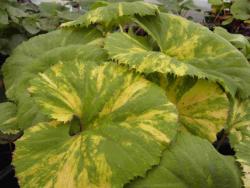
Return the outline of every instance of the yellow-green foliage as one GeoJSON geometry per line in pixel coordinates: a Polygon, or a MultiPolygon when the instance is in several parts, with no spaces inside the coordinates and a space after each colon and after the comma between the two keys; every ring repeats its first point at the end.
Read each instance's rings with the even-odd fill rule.
{"type": "Polygon", "coordinates": [[[101,7],[91,10],[75,21],[63,24],[57,31],[35,37],[22,44],[16,49],[3,67],[3,71],[7,97],[16,104],[0,103],[1,112],[0,138],[9,136],[8,131],[15,135],[15,131],[24,131],[24,135],[16,141],[16,150],[14,154],[14,163],[20,187],[88,188],[151,187],[207,188],[212,187],[228,188],[233,187],[249,186],[250,151],[249,144],[250,114],[249,110],[250,84],[250,67],[247,60],[240,51],[224,39],[204,27],[177,16],[160,12],[156,6],[142,2],[103,3],[101,7]],[[210,144],[216,140],[216,133],[224,129],[236,151],[236,157],[221,156],[210,144]],[[241,168],[236,162],[240,162],[241,168]]]}

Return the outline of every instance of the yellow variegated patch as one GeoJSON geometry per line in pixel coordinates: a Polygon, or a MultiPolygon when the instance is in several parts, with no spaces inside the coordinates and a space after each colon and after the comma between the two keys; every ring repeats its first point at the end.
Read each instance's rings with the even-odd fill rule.
{"type": "Polygon", "coordinates": [[[236,156],[237,160],[241,165],[244,173],[243,180],[245,187],[250,187],[250,100],[243,101],[237,100],[233,100],[231,101],[232,105],[231,112],[229,121],[228,126],[226,130],[226,132],[229,136],[230,142],[232,146],[236,152],[236,156]]]}
{"type": "Polygon", "coordinates": [[[84,45],[91,42],[96,39],[103,37],[101,33],[95,29],[90,28],[74,29],[57,30],[52,32],[34,37],[27,41],[23,43],[14,50],[10,58],[9,57],[3,67],[4,82],[6,89],[7,97],[13,100],[18,100],[20,95],[23,95],[22,87],[26,86],[25,89],[27,88],[27,78],[32,74],[34,75],[40,71],[43,71],[50,66],[58,62],[59,58],[70,59],[75,58],[83,53],[78,50],[74,49],[75,53],[70,52],[70,47],[74,48],[73,45],[79,45],[77,46],[79,49],[80,45],[84,45]],[[63,47],[69,47],[64,52],[65,54],[59,52],[63,50],[63,47]],[[45,62],[41,63],[40,58],[47,62],[47,68],[45,62]],[[51,57],[50,61],[46,61],[46,57],[51,57]],[[24,82],[23,79],[26,79],[24,82]]]}
{"type": "Polygon", "coordinates": [[[143,2],[142,2],[136,1],[138,2],[117,2],[109,4],[106,4],[106,6],[103,6],[93,10],[89,11],[82,16],[77,19],[77,20],[65,23],[60,26],[63,27],[70,27],[74,26],[87,27],[92,24],[101,24],[105,26],[113,26],[111,25],[116,24],[118,25],[122,18],[126,18],[126,20],[129,20],[129,17],[136,15],[144,16],[147,15],[155,15],[158,13],[158,9],[155,5],[143,2]]]}
{"type": "Polygon", "coordinates": [[[205,75],[201,72],[194,66],[187,64],[183,63],[168,55],[161,52],[156,51],[152,51],[151,47],[147,45],[147,41],[143,40],[142,38],[124,33],[114,33],[107,37],[105,48],[109,53],[113,60],[118,60],[120,63],[129,65],[129,67],[135,69],[139,72],[146,73],[148,74],[153,72],[166,73],[173,73],[178,76],[191,75],[199,75],[199,77],[205,77],[205,75]],[[116,44],[119,40],[119,45],[116,44]]]}
{"type": "Polygon", "coordinates": [[[229,110],[229,105],[228,98],[219,85],[213,83],[206,80],[199,80],[188,77],[182,77],[176,78],[170,76],[166,77],[162,77],[162,83],[158,83],[166,90],[166,94],[171,102],[175,103],[179,113],[179,122],[183,127],[185,129],[193,134],[207,139],[213,143],[216,139],[216,134],[226,126],[229,110]]]}
{"type": "Polygon", "coordinates": [[[58,125],[42,124],[28,129],[23,137],[18,141],[14,159],[17,175],[21,186],[26,187],[38,186],[43,187],[72,187],[76,188],[89,187],[121,187],[135,177],[144,175],[148,169],[159,163],[162,151],[168,146],[177,133],[177,114],[174,105],[167,100],[164,90],[137,74],[129,72],[126,68],[109,62],[99,65],[97,63],[77,60],[70,63],[61,62],[55,65],[32,81],[29,90],[34,99],[45,113],[60,122],[67,122],[58,125]]]}
{"type": "Polygon", "coordinates": [[[109,35],[106,40],[105,46],[112,59],[118,60],[119,63],[126,64],[140,72],[147,73],[152,73],[156,72],[161,73],[172,73],[178,76],[183,76],[187,75],[191,76],[195,76],[201,79],[205,79],[206,78],[214,82],[220,83],[228,93],[230,93],[233,97],[238,93],[242,99],[250,96],[250,67],[246,59],[241,52],[225,40],[202,26],[189,21],[183,18],[169,14],[161,13],[158,16],[152,16],[136,17],[135,21],[141,28],[145,30],[156,43],[159,49],[147,44],[145,38],[136,37],[131,34],[122,33],[114,33],[109,35]]]}
{"type": "Polygon", "coordinates": [[[95,29],[88,28],[90,29],[82,28],[84,29],[69,29],[56,31],[35,37],[23,43],[14,51],[12,56],[8,58],[6,63],[3,67],[4,80],[6,88],[6,93],[8,97],[18,103],[17,114],[18,124],[21,129],[25,129],[40,122],[48,121],[48,118],[42,114],[38,108],[34,103],[27,92],[28,82],[32,79],[40,72],[44,71],[51,66],[63,60],[66,61],[74,59],[83,59],[98,60],[106,58],[106,52],[101,48],[102,44],[101,33],[95,29]]]}

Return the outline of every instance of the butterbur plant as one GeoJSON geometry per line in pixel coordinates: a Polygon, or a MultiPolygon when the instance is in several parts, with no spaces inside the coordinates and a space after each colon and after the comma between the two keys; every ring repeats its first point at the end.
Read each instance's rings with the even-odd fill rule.
{"type": "Polygon", "coordinates": [[[223,38],[200,25],[174,15],[160,12],[155,5],[142,2],[120,2],[110,4],[104,3],[89,11],[74,21],[63,24],[58,30],[35,37],[17,47],[2,68],[6,92],[9,102],[0,104],[1,132],[1,143],[15,141],[16,147],[13,162],[20,187],[46,187],[75,188],[144,187],[185,188],[216,187],[225,188],[250,187],[250,107],[249,103],[250,89],[250,67],[246,58],[240,51],[223,38]],[[223,129],[236,153],[235,156],[223,156],[215,150],[212,144],[216,139],[216,134],[223,129]],[[134,31],[140,29],[142,34],[134,31]]]}

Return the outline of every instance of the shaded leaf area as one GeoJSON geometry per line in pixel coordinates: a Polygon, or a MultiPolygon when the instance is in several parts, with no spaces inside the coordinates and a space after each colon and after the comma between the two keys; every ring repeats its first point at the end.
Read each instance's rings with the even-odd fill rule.
{"type": "Polygon", "coordinates": [[[109,27],[120,24],[124,19],[126,21],[131,19],[128,18],[138,15],[142,16],[149,15],[155,15],[158,13],[158,9],[155,5],[138,1],[135,2],[122,2],[102,4],[102,6],[97,8],[98,9],[91,10],[86,13],[85,14],[74,21],[65,23],[60,26],[65,27],[70,27],[74,26],[87,27],[92,24],[100,24],[106,26],[104,27],[109,27]]]}
{"type": "Polygon", "coordinates": [[[149,47],[132,35],[124,33],[116,33],[109,35],[106,41],[105,49],[107,49],[111,57],[123,64],[127,64],[131,67],[141,72],[148,73],[156,72],[165,73],[172,73],[178,76],[188,75],[197,77],[201,79],[207,78],[209,80],[220,83],[225,89],[229,93],[233,96],[238,95],[242,98],[246,98],[250,95],[249,84],[250,83],[249,76],[250,67],[245,57],[233,46],[220,37],[211,32],[206,28],[194,23],[188,21],[183,18],[168,14],[160,13],[159,16],[151,16],[137,17],[137,22],[157,43],[161,51],[154,51],[149,47]]]}
{"type": "Polygon", "coordinates": [[[17,101],[18,109],[17,115],[18,121],[18,126],[23,129],[31,126],[39,122],[46,121],[49,119],[40,112],[30,96],[27,92],[27,88],[29,84],[29,80],[37,76],[38,73],[46,70],[46,69],[62,60],[83,59],[101,59],[105,57],[105,53],[100,48],[102,42],[98,40],[86,47],[83,45],[101,37],[100,33],[94,29],[68,29],[64,30],[60,30],[36,37],[24,43],[17,48],[9,59],[7,59],[7,63],[3,66],[4,82],[5,80],[6,91],[8,98],[17,101]]]}
{"type": "Polygon", "coordinates": [[[8,102],[3,102],[5,103],[0,103],[0,144],[3,144],[13,142],[23,135],[23,132],[18,129],[17,122],[16,114],[17,108],[15,104],[8,102]]]}
{"type": "Polygon", "coordinates": [[[228,188],[241,188],[240,174],[241,175],[235,162],[233,158],[228,156],[223,156],[214,149],[209,142],[196,136],[192,136],[188,134],[180,133],[177,138],[177,141],[171,145],[171,147],[165,151],[161,160],[160,165],[154,168],[148,172],[146,178],[139,178],[133,181],[125,187],[133,188],[140,187],[149,188],[153,187],[176,188],[198,188],[202,187],[207,188],[215,187],[228,188]]]}
{"type": "Polygon", "coordinates": [[[232,101],[231,117],[227,131],[229,135],[230,142],[234,149],[236,153],[236,156],[237,160],[241,165],[242,169],[244,173],[243,180],[245,187],[249,187],[250,185],[250,157],[249,153],[250,149],[250,104],[249,100],[243,101],[237,100],[232,101]]]}
{"type": "Polygon", "coordinates": [[[36,185],[42,186],[69,187],[121,187],[130,180],[137,176],[143,176],[148,169],[159,163],[162,151],[168,146],[177,133],[177,113],[174,105],[167,100],[164,90],[135,73],[129,71],[128,69],[112,63],[106,63],[99,65],[94,62],[83,61],[77,60],[70,63],[62,62],[55,65],[32,81],[29,90],[42,111],[58,121],[50,124],[41,124],[26,130],[24,136],[16,142],[17,148],[15,155],[14,162],[19,180],[21,186],[28,187],[36,185]],[[36,178],[32,175],[36,173],[36,178]],[[64,124],[58,122],[66,122],[64,124]]]}

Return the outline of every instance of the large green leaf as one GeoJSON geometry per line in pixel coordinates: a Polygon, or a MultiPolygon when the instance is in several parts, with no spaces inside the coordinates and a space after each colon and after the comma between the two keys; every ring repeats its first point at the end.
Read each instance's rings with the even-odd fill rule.
{"type": "Polygon", "coordinates": [[[105,53],[101,48],[102,42],[99,38],[101,37],[101,33],[94,29],[67,29],[65,30],[60,30],[36,37],[33,38],[19,46],[3,67],[4,79],[7,91],[7,96],[12,99],[16,100],[18,105],[18,110],[17,115],[19,128],[24,129],[42,121],[46,121],[49,119],[42,114],[37,106],[32,99],[27,91],[29,81],[36,76],[39,72],[43,72],[51,66],[62,60],[66,61],[74,59],[89,59],[93,60],[105,58],[105,53]],[[89,44],[86,47],[85,44],[89,44]]]}
{"type": "Polygon", "coordinates": [[[97,44],[93,43],[94,44],[82,45],[72,45],[58,48],[47,53],[43,56],[34,61],[34,63],[30,64],[20,80],[17,81],[17,88],[20,93],[19,101],[18,106],[18,114],[17,114],[19,126],[20,128],[25,129],[40,122],[47,120],[36,105],[35,105],[33,100],[27,92],[27,88],[29,84],[29,80],[30,80],[37,76],[39,72],[43,72],[51,66],[61,61],[73,61],[71,60],[77,61],[78,59],[85,60],[83,59],[92,60],[102,60],[106,58],[105,51],[100,48],[98,42],[97,44]]]}
{"type": "Polygon", "coordinates": [[[198,24],[189,21],[183,18],[169,14],[160,13],[158,16],[151,16],[137,17],[137,22],[157,43],[160,49],[160,51],[150,49],[145,46],[144,43],[131,35],[124,33],[115,33],[108,36],[105,47],[112,58],[117,60],[121,63],[130,65],[142,72],[150,73],[150,72],[173,73],[177,75],[185,75],[196,76],[199,78],[207,78],[215,82],[219,82],[225,89],[228,92],[233,96],[237,93],[243,98],[250,96],[250,66],[247,61],[247,60],[237,49],[224,39],[211,32],[206,28],[198,24]]]}
{"type": "Polygon", "coordinates": [[[250,100],[243,101],[235,100],[232,102],[231,117],[231,118],[228,124],[228,126],[226,130],[228,135],[229,135],[230,142],[236,152],[236,156],[237,160],[241,165],[244,173],[243,180],[244,183],[246,188],[250,187],[250,100]]]}
{"type": "Polygon", "coordinates": [[[168,99],[175,104],[178,110],[179,114],[179,123],[188,131],[193,134],[207,139],[213,143],[216,139],[216,134],[226,126],[229,109],[229,104],[228,99],[226,95],[223,91],[218,84],[215,84],[206,80],[198,80],[193,78],[187,77],[181,77],[175,78],[172,76],[168,76],[165,81],[161,79],[162,87],[165,89],[168,99]]]}
{"type": "Polygon", "coordinates": [[[250,1],[248,0],[237,0],[235,1],[234,1],[231,7],[231,13],[233,14],[234,18],[242,20],[245,20],[250,19],[250,1]]]}
{"type": "Polygon", "coordinates": [[[216,140],[216,135],[225,125],[227,120],[229,105],[227,97],[218,84],[203,80],[197,81],[197,78],[185,77],[181,78],[180,76],[183,76],[187,74],[187,70],[192,75],[203,77],[199,74],[200,70],[194,66],[192,67],[187,64],[177,60],[160,52],[154,51],[145,39],[127,34],[123,33],[116,33],[110,35],[107,40],[105,48],[109,51],[109,55],[123,64],[128,64],[130,68],[132,68],[140,72],[145,73],[150,77],[149,79],[157,83],[164,88],[169,99],[177,106],[179,113],[179,121],[187,130],[196,135],[206,138],[212,142],[216,140]],[[163,73],[173,73],[179,77],[178,80],[172,76],[168,76],[163,73]],[[155,73],[153,72],[161,73],[152,75],[149,73],[155,73]]]}
{"type": "Polygon", "coordinates": [[[35,37],[26,42],[23,43],[16,48],[10,58],[8,58],[6,62],[3,66],[4,84],[5,82],[6,91],[8,98],[17,100],[17,96],[20,91],[15,88],[20,85],[19,82],[26,73],[29,66],[34,63],[34,61],[45,55],[49,52],[59,47],[69,46],[67,45],[81,44],[83,45],[94,40],[95,39],[101,37],[101,33],[94,29],[67,29],[63,30],[59,30],[35,37]]]}
{"type": "Polygon", "coordinates": [[[180,134],[178,137],[176,143],[171,144],[171,148],[165,151],[161,160],[160,165],[154,168],[148,172],[145,178],[140,178],[132,182],[126,187],[135,188],[150,188],[154,187],[169,188],[235,188],[241,188],[240,173],[237,166],[234,161],[233,157],[223,156],[218,153],[207,141],[197,137],[186,134],[180,134]]]}
{"type": "Polygon", "coordinates": [[[0,144],[4,144],[9,142],[13,142],[14,141],[22,135],[22,134],[19,130],[17,125],[17,121],[16,114],[17,108],[15,104],[8,102],[4,102],[6,103],[0,103],[0,144]]]}
{"type": "Polygon", "coordinates": [[[70,63],[62,62],[55,65],[32,81],[29,90],[44,112],[60,122],[67,122],[63,124],[42,124],[27,129],[23,137],[16,143],[17,147],[14,158],[14,162],[20,185],[24,187],[32,187],[36,185],[40,187],[121,187],[130,180],[137,176],[143,176],[148,169],[159,163],[162,152],[175,136],[178,127],[176,109],[167,99],[164,92],[161,88],[138,75],[130,72],[125,68],[112,63],[107,63],[99,65],[93,62],[82,61],[78,60],[70,63]]]}
{"type": "Polygon", "coordinates": [[[96,9],[89,11],[82,16],[77,19],[77,20],[69,22],[62,24],[62,27],[76,26],[87,27],[92,24],[101,24],[107,27],[111,26],[119,21],[121,21],[121,19],[136,15],[144,16],[147,15],[155,15],[158,13],[158,9],[155,5],[143,2],[138,1],[136,2],[120,2],[108,4],[105,6],[100,7],[96,9]]]}

